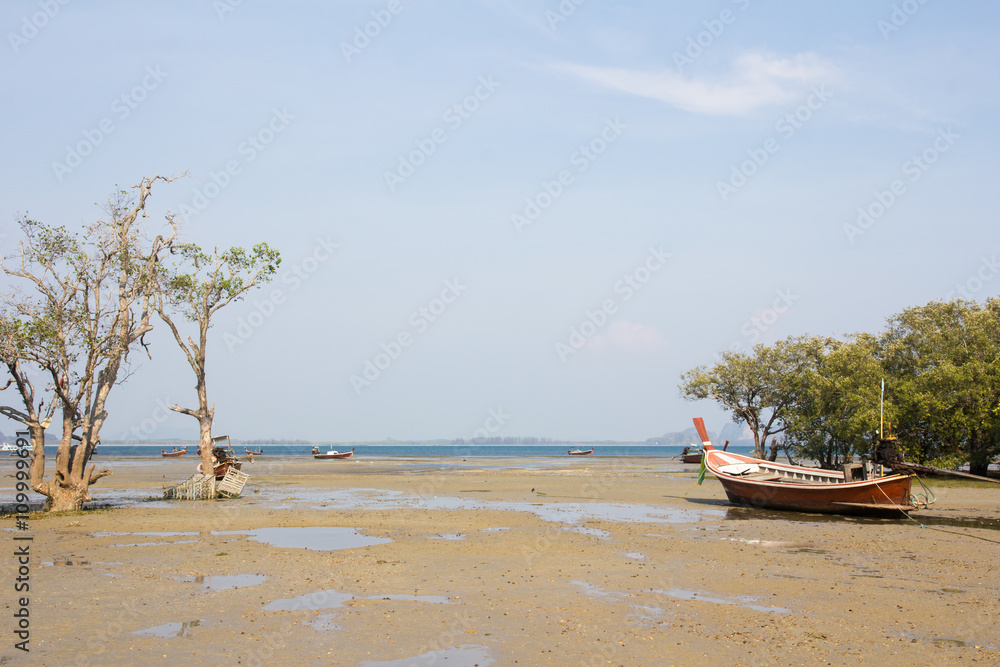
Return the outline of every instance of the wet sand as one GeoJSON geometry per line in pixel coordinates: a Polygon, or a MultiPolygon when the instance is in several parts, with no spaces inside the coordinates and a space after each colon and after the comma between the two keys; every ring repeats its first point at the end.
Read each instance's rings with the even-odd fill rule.
{"type": "MultiPolygon", "coordinates": [[[[934,487],[939,503],[909,520],[867,520],[760,511],[729,506],[717,480],[695,485],[696,467],[665,459],[542,459],[268,460],[266,455],[243,467],[253,475],[241,499],[209,502],[142,502],[192,473],[193,458],[104,460],[116,472],[91,490],[95,502],[114,502],[115,509],[31,520],[31,654],[13,649],[13,585],[6,583],[3,657],[25,664],[141,664],[190,661],[219,664],[594,665],[876,663],[900,660],[909,664],[1000,663],[1000,488],[934,487]]],[[[12,466],[3,461],[4,497],[12,496],[12,466]]],[[[1,558],[12,581],[15,563],[9,547],[1,558]]],[[[10,518],[0,525],[14,535],[10,518]]]]}

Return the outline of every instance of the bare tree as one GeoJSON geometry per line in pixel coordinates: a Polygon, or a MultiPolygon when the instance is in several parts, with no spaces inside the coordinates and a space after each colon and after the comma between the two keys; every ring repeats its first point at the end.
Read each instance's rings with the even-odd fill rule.
{"type": "Polygon", "coordinates": [[[33,442],[32,489],[47,497],[46,508],[51,511],[78,510],[89,498],[89,486],[112,471],[87,467],[107,417],[106,405],[109,393],[128,370],[128,354],[150,329],[158,255],[172,242],[177,230],[171,215],[166,216],[171,233],[148,240],[143,232],[147,201],[156,180],[170,182],[170,178],[159,176],[143,179],[132,192],[120,190],[105,205],[106,217],[86,227],[80,235],[59,227],[48,226],[24,216],[18,221],[24,236],[17,253],[1,261],[4,273],[25,283],[28,292],[15,291],[2,294],[4,327],[3,360],[19,388],[33,442]],[[49,378],[56,403],[62,414],[62,432],[51,482],[45,482],[44,424],[35,405],[34,387],[25,381],[19,362],[35,363],[49,378]]]}
{"type": "Polygon", "coordinates": [[[159,268],[159,287],[155,304],[156,311],[172,332],[177,343],[183,351],[195,375],[198,400],[198,409],[169,406],[172,410],[195,417],[199,422],[202,469],[208,473],[212,470],[212,430],[215,406],[209,403],[206,382],[206,356],[207,338],[212,316],[222,308],[241,298],[250,290],[261,286],[271,280],[280,265],[280,253],[261,242],[248,251],[234,246],[221,254],[217,246],[210,256],[195,244],[182,244],[172,250],[178,261],[162,263],[159,268]],[[180,317],[197,324],[197,339],[182,335],[175,321],[180,317]]]}

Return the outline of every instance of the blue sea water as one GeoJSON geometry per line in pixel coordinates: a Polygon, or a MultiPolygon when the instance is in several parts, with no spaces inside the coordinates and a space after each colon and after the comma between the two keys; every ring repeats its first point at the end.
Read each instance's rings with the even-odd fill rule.
{"type": "MultiPolygon", "coordinates": [[[[533,457],[566,457],[569,449],[595,449],[591,457],[674,457],[680,455],[684,447],[610,444],[606,445],[420,445],[353,445],[336,443],[332,445],[315,445],[322,451],[335,450],[342,452],[355,448],[354,457],[392,458],[397,457],[438,457],[443,458],[498,457],[528,458],[533,457]]],[[[172,446],[154,445],[112,445],[100,444],[97,456],[161,457],[161,451],[171,452],[172,446]]],[[[245,446],[252,451],[263,450],[263,456],[281,458],[310,456],[313,445],[297,444],[293,445],[263,445],[245,446]]],[[[752,448],[730,447],[730,451],[743,454],[752,454],[752,448]]],[[[233,449],[239,457],[245,454],[244,445],[234,444],[233,449]]],[[[196,445],[189,445],[186,456],[195,456],[196,445]]]]}

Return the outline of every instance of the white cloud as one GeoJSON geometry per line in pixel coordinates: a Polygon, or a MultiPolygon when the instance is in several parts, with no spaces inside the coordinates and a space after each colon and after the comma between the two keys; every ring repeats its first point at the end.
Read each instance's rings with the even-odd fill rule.
{"type": "Polygon", "coordinates": [[[815,54],[807,53],[798,54],[791,58],[782,58],[763,52],[750,52],[737,57],[730,73],[718,81],[686,77],[673,70],[650,72],[625,69],[569,64],[555,65],[557,69],[565,70],[603,87],[665,102],[678,108],[693,112],[720,115],[743,115],[763,107],[787,103],[797,98],[808,85],[830,81],[836,74],[835,68],[822,62],[815,54]]]}
{"type": "Polygon", "coordinates": [[[607,329],[604,333],[596,335],[589,339],[587,344],[594,352],[600,352],[606,349],[620,349],[636,353],[650,353],[665,347],[668,343],[666,339],[657,329],[642,324],[623,321],[615,321],[608,325],[607,329]]]}

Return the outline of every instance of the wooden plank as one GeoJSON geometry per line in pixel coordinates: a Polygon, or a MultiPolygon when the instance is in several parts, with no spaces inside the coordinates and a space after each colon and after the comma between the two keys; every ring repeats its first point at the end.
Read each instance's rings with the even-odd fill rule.
{"type": "Polygon", "coordinates": [[[219,484],[218,491],[221,494],[233,497],[238,497],[249,478],[249,474],[237,470],[233,467],[230,467],[221,483],[219,484]]]}

